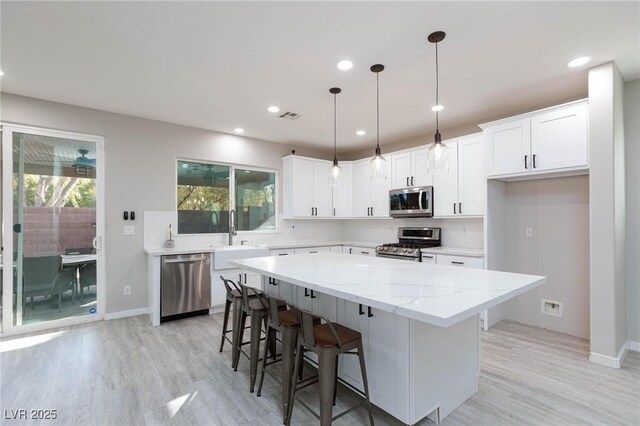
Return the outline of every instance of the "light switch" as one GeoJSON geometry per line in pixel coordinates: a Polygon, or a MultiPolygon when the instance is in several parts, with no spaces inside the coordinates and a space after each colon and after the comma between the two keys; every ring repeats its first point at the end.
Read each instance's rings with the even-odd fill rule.
{"type": "Polygon", "coordinates": [[[126,225],[124,226],[123,227],[123,235],[134,235],[135,233],[135,226],[131,225],[126,225]]]}
{"type": "Polygon", "coordinates": [[[527,227],[526,230],[526,237],[533,237],[533,227],[527,227]]]}

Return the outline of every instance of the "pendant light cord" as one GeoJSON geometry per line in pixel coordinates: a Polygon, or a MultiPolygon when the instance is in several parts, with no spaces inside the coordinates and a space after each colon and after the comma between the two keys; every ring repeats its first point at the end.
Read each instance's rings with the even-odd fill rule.
{"type": "Polygon", "coordinates": [[[337,94],[334,93],[334,161],[337,160],[337,111],[336,113],[337,105],[336,99],[337,94]]]}
{"type": "Polygon", "coordinates": [[[377,150],[379,150],[379,72],[376,72],[376,107],[377,111],[376,115],[377,127],[377,150]]]}
{"type": "MultiPolygon", "coordinates": [[[[439,74],[438,53],[438,42],[436,42],[435,45],[436,55],[435,59],[436,69],[436,106],[440,105],[439,104],[439,74]]],[[[436,110],[436,132],[439,132],[439,113],[437,109],[436,110]]]]}

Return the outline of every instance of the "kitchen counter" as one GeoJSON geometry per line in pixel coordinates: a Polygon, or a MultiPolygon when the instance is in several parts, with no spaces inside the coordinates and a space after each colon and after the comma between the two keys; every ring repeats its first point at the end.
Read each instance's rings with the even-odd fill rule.
{"type": "Polygon", "coordinates": [[[466,248],[450,247],[440,246],[436,247],[421,249],[422,253],[447,255],[458,256],[478,257],[479,258],[484,257],[484,253],[483,249],[473,248],[466,248]]]}
{"type": "Polygon", "coordinates": [[[227,246],[221,245],[216,246],[214,245],[193,245],[195,246],[177,247],[172,248],[156,247],[150,248],[145,246],[144,251],[147,255],[152,256],[179,255],[180,254],[198,253],[213,252],[217,249],[222,248],[227,246]]]}
{"type": "MultiPolygon", "coordinates": [[[[405,424],[416,424],[426,416],[438,423],[478,391],[480,368],[480,312],[543,284],[546,277],[424,263],[406,262],[392,259],[327,252],[292,256],[253,258],[231,261],[236,266],[274,279],[265,282],[266,293],[360,332],[363,337],[371,402],[405,424]]],[[[353,386],[361,389],[363,384],[356,361],[340,360],[338,376],[353,386]]]]}
{"type": "Polygon", "coordinates": [[[358,257],[337,253],[319,253],[311,255],[254,258],[230,261],[239,267],[325,294],[376,308],[440,327],[448,327],[545,283],[546,277],[487,270],[408,262],[376,257],[358,257]]]}
{"type": "Polygon", "coordinates": [[[366,242],[338,241],[340,240],[328,241],[324,240],[322,241],[300,241],[284,242],[262,243],[257,245],[266,247],[270,249],[279,249],[302,248],[315,247],[338,246],[351,246],[367,248],[373,248],[382,243],[366,242]]]}

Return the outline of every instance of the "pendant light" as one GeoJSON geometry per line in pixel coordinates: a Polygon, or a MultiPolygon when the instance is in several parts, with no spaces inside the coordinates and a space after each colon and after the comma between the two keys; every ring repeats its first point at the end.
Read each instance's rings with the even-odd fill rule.
{"type": "Polygon", "coordinates": [[[341,93],[341,89],[336,87],[329,89],[329,93],[333,94],[334,100],[334,155],[333,164],[330,170],[330,181],[331,185],[335,187],[341,185],[341,178],[342,168],[338,165],[337,152],[337,117],[336,98],[337,94],[341,93]]]}
{"type": "Polygon", "coordinates": [[[379,139],[380,135],[379,130],[379,73],[384,70],[384,66],[381,64],[375,64],[369,69],[376,74],[376,130],[377,128],[376,145],[374,156],[370,162],[370,179],[386,179],[386,159],[381,155],[381,151],[379,143],[379,139]]]}
{"type": "Polygon", "coordinates": [[[448,172],[449,168],[448,157],[448,149],[442,142],[441,135],[439,131],[439,111],[444,108],[439,103],[439,74],[438,51],[438,43],[442,41],[445,37],[445,32],[438,31],[430,34],[427,38],[428,42],[435,44],[436,85],[435,98],[436,102],[432,110],[435,111],[436,117],[436,131],[434,137],[434,143],[429,147],[427,155],[427,171],[430,172],[439,173],[448,172]]]}

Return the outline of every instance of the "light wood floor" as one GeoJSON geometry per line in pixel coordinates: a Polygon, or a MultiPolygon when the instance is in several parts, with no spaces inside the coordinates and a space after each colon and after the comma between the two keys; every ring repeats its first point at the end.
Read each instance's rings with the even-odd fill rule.
{"type": "MultiPolygon", "coordinates": [[[[248,361],[244,358],[237,373],[231,371],[229,348],[218,354],[221,316],[201,317],[169,323],[153,328],[145,315],[121,320],[108,321],[3,340],[0,344],[1,356],[1,417],[10,409],[57,409],[58,420],[38,423],[54,425],[154,425],[177,424],[222,425],[281,425],[279,383],[267,376],[261,398],[248,392],[248,361]]],[[[445,419],[444,425],[526,425],[640,424],[640,354],[630,351],[622,369],[617,371],[588,362],[588,341],[562,334],[504,321],[482,335],[483,356],[479,392],[445,419]]],[[[292,423],[299,425],[315,425],[318,421],[297,404],[292,423]]],[[[366,424],[366,413],[361,409],[340,419],[335,424],[366,424]]],[[[354,401],[352,393],[340,388],[337,411],[354,401]]],[[[400,423],[376,409],[376,424],[395,425],[400,423]]],[[[1,419],[0,424],[32,424],[32,421],[1,419]]],[[[304,396],[308,403],[316,402],[312,386],[304,396]]],[[[433,424],[425,419],[420,425],[433,424]]]]}

